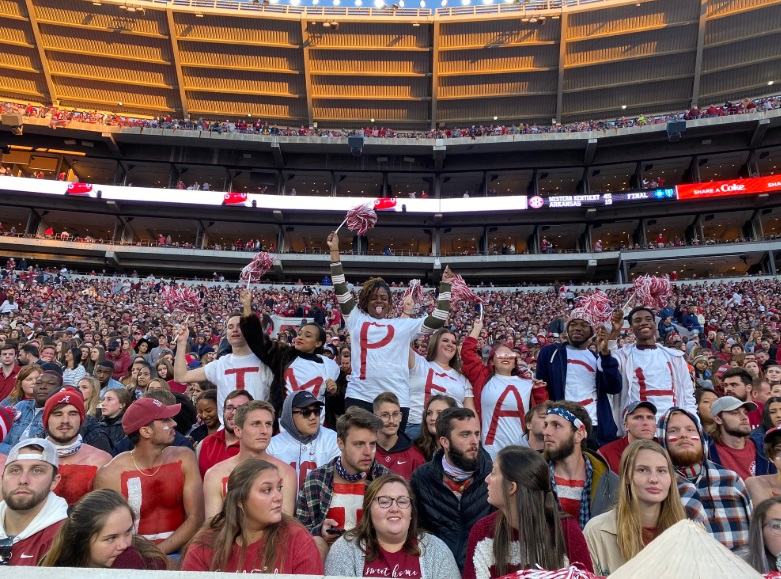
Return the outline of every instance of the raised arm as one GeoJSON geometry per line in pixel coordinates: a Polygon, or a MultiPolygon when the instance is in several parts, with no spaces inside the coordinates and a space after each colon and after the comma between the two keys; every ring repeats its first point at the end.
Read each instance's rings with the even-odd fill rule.
{"type": "Polygon", "coordinates": [[[174,381],[181,383],[185,383],[198,382],[206,380],[205,368],[201,367],[193,370],[188,370],[185,357],[186,353],[189,335],[189,330],[186,321],[176,339],[176,352],[174,362],[174,381]]]}
{"type": "Polygon", "coordinates": [[[430,333],[442,327],[447,320],[450,308],[451,294],[451,283],[457,278],[447,266],[442,277],[439,290],[439,296],[436,308],[426,318],[423,323],[422,328],[423,333],[430,333]]]}
{"type": "Polygon", "coordinates": [[[349,291],[344,274],[339,251],[339,239],[337,233],[333,232],[327,237],[327,242],[330,252],[332,282],[341,312],[345,317],[349,315],[356,305],[354,299],[349,291]]]}

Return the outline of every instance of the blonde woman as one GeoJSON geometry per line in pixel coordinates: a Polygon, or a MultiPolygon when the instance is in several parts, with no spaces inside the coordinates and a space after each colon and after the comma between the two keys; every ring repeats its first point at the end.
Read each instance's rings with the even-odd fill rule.
{"type": "Polygon", "coordinates": [[[634,557],[658,535],[685,517],[671,460],[665,449],[651,440],[636,440],[625,450],[620,463],[620,481],[618,503],[614,509],[591,519],[583,531],[590,551],[596,575],[608,575],[634,557]]]}
{"type": "Polygon", "coordinates": [[[99,394],[101,389],[99,381],[95,378],[90,376],[85,376],[78,381],[77,386],[83,395],[86,414],[98,418],[98,406],[100,403],[100,399],[99,394]]]}

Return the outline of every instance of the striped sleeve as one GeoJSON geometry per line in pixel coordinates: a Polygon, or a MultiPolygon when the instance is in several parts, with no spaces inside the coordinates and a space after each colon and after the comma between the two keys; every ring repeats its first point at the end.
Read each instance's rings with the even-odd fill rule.
{"type": "Polygon", "coordinates": [[[355,306],[355,301],[351,293],[348,288],[345,277],[341,261],[331,263],[331,276],[341,313],[346,317],[351,313],[355,306]]]}
{"type": "Polygon", "coordinates": [[[445,282],[441,282],[439,290],[440,292],[436,308],[431,312],[424,321],[421,329],[423,333],[430,333],[444,326],[449,314],[451,297],[451,285],[445,282]]]}

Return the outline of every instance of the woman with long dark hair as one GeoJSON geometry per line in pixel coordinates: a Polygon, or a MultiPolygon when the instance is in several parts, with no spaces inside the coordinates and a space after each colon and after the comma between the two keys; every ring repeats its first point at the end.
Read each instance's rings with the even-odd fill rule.
{"type": "Polygon", "coordinates": [[[420,333],[430,333],[442,327],[447,319],[450,308],[451,283],[456,278],[447,266],[443,272],[436,309],[424,318],[410,319],[416,305],[410,296],[404,299],[402,317],[391,317],[394,309],[390,287],[382,278],[371,278],[364,283],[356,301],[349,290],[341,263],[338,235],[334,231],[327,238],[331,262],[331,274],[339,307],[351,336],[352,369],[345,398],[345,407],[358,406],[372,413],[372,402],[382,392],[392,392],[400,401],[402,416],[400,430],[406,430],[410,407],[410,377],[408,359],[409,344],[420,333]]]}
{"type": "Polygon", "coordinates": [[[251,351],[271,370],[273,378],[270,388],[269,400],[274,407],[277,416],[281,416],[284,401],[287,396],[301,390],[308,390],[324,407],[326,391],[336,391],[336,380],[339,376],[339,366],[331,359],[322,355],[326,338],[325,330],[314,322],[303,324],[298,330],[292,345],[285,344],[278,340],[272,340],[263,329],[261,319],[251,312],[251,293],[247,290],[243,290],[240,295],[245,310],[241,320],[241,330],[251,351]]]}
{"type": "Polygon", "coordinates": [[[168,568],[168,558],[153,543],[133,533],[136,516],[125,498],[114,490],[103,489],[90,492],[81,498],[71,509],[68,517],[58,531],[48,552],[40,564],[45,567],[61,567],[164,570],[168,568]]]}
{"type": "Polygon", "coordinates": [[[300,574],[323,575],[322,559],[311,535],[297,520],[284,514],[282,510],[282,481],[276,467],[264,460],[250,459],[237,465],[228,478],[226,495],[221,511],[211,519],[207,523],[189,543],[183,555],[181,569],[185,571],[210,571],[279,574],[300,574]]]}
{"type": "Polygon", "coordinates": [[[82,352],[80,348],[74,347],[66,350],[64,358],[65,360],[65,366],[62,374],[63,382],[63,386],[71,386],[75,388],[81,378],[87,375],[86,370],[81,363],[82,352]]]}
{"type": "Polygon", "coordinates": [[[781,570],[781,496],[774,496],[755,504],[749,527],[749,552],[746,558],[747,562],[762,575],[781,570]]]}
{"type": "Polygon", "coordinates": [[[585,528],[584,532],[597,574],[608,575],[634,557],[657,536],[685,517],[672,462],[666,450],[652,440],[637,440],[629,445],[622,455],[620,466],[620,480],[618,501],[615,508],[591,519],[585,528]]]}
{"type": "Polygon", "coordinates": [[[425,404],[433,394],[445,394],[455,399],[459,405],[475,411],[474,396],[471,383],[461,371],[462,362],[458,349],[458,336],[449,328],[442,328],[433,333],[429,340],[425,357],[417,353],[414,348],[410,348],[409,355],[410,377],[410,415],[406,432],[411,438],[415,438],[420,434],[423,424],[423,413],[425,404]]]}
{"type": "Polygon", "coordinates": [[[508,445],[497,454],[491,474],[487,478],[488,502],[498,510],[477,522],[469,533],[463,579],[493,578],[524,569],[535,569],[558,570],[575,563],[592,572],[592,562],[586,543],[577,521],[570,516],[561,514],[551,487],[551,477],[548,465],[538,452],[526,447],[508,445]]]}
{"type": "Polygon", "coordinates": [[[99,345],[95,345],[89,351],[89,355],[86,359],[82,357],[84,367],[89,375],[93,375],[96,365],[100,362],[105,360],[105,351],[103,347],[99,345]]]}
{"type": "Polygon", "coordinates": [[[436,421],[440,413],[447,408],[455,408],[459,405],[452,397],[440,394],[436,394],[426,402],[424,412],[424,422],[418,436],[414,441],[414,445],[422,452],[427,461],[430,461],[436,452],[440,448],[439,439],[436,433],[436,421]]]}
{"type": "Polygon", "coordinates": [[[418,528],[416,507],[413,492],[408,482],[401,476],[394,474],[386,474],[374,480],[367,488],[363,500],[363,515],[358,525],[335,542],[330,549],[325,566],[326,575],[350,577],[414,577],[430,579],[458,579],[459,573],[453,554],[442,540],[418,528]]]}

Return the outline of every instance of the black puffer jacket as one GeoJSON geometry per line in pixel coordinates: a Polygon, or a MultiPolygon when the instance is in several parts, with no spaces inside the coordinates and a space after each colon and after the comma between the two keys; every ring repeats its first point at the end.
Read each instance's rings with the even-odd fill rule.
{"type": "Polygon", "coordinates": [[[106,434],[111,444],[111,454],[115,455],[114,448],[125,436],[125,435],[122,425],[122,419],[124,415],[124,411],[116,417],[112,418],[103,417],[97,427],[106,434]]]}
{"type": "Polygon", "coordinates": [[[470,530],[475,523],[495,510],[487,501],[487,489],[485,480],[492,470],[492,462],[489,455],[481,448],[480,463],[471,483],[466,489],[460,501],[450,488],[443,481],[444,473],[442,465],[443,449],[438,450],[431,461],[417,468],[412,474],[411,485],[415,494],[420,526],[445,542],[453,553],[460,570],[463,573],[468,538],[470,530]]]}

